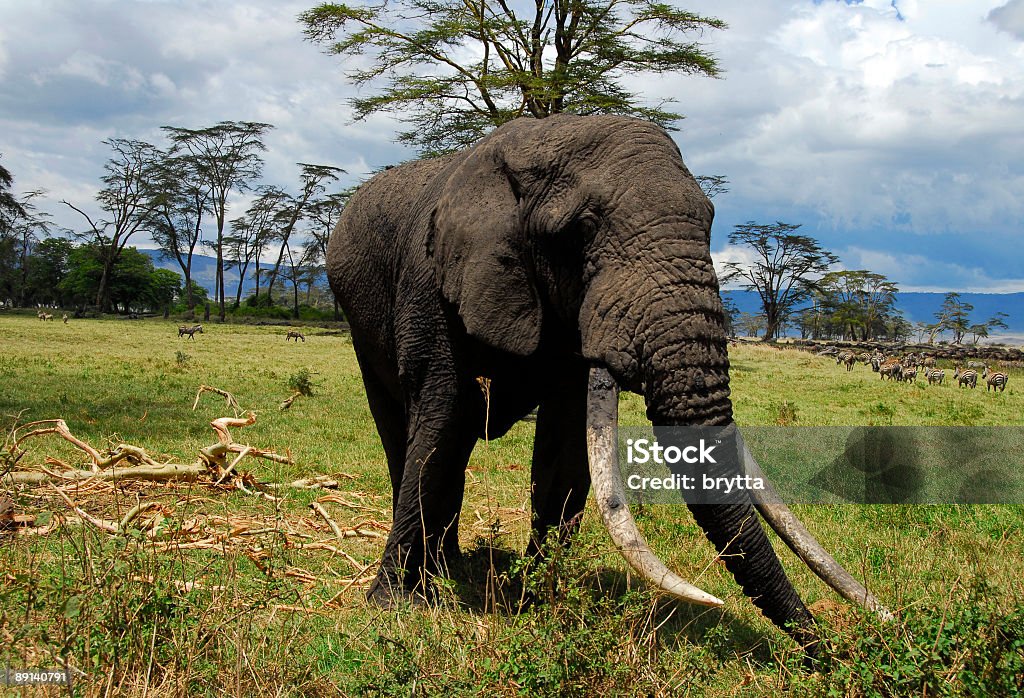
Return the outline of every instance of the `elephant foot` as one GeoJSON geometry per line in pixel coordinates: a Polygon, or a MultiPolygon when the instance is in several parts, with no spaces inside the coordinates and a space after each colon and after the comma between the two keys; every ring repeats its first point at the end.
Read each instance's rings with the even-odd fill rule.
{"type": "Polygon", "coordinates": [[[457,538],[445,538],[443,545],[430,568],[443,574],[447,575],[451,569],[457,569],[464,559],[463,554],[459,546],[457,538]]]}
{"type": "Polygon", "coordinates": [[[412,606],[425,606],[429,605],[429,600],[422,592],[415,590],[410,590],[399,583],[390,583],[386,578],[383,582],[379,574],[367,592],[367,601],[387,611],[391,611],[412,606]]]}

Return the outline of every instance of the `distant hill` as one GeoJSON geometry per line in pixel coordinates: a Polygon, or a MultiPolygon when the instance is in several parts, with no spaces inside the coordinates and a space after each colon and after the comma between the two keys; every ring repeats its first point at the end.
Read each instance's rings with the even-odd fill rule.
{"type": "MultiPolygon", "coordinates": [[[[216,258],[195,254],[192,261],[192,279],[205,288],[212,297],[214,295],[216,279],[216,258]]],[[[160,250],[150,249],[140,249],[139,251],[149,256],[157,268],[162,268],[171,270],[181,274],[181,268],[173,258],[162,258],[160,250]]],[[[228,298],[233,298],[236,291],[239,275],[237,270],[230,269],[225,272],[225,293],[228,298]]],[[[248,277],[243,286],[243,299],[255,289],[255,283],[252,277],[255,269],[254,265],[250,265],[248,277]]],[[[264,272],[273,266],[274,260],[261,260],[261,287],[265,280],[264,272]]]]}
{"type": "MultiPolygon", "coordinates": [[[[1010,329],[1000,333],[1017,335],[1024,334],[1024,293],[995,294],[973,293],[960,293],[961,301],[975,306],[970,318],[978,322],[983,322],[995,316],[997,312],[1007,313],[1009,317],[1004,319],[1010,329]]],[[[945,293],[909,292],[899,292],[896,298],[896,306],[910,322],[934,322],[934,315],[942,305],[945,293]]],[[[733,299],[740,312],[761,313],[760,297],[754,292],[739,290],[727,290],[723,294],[733,299]]]]}

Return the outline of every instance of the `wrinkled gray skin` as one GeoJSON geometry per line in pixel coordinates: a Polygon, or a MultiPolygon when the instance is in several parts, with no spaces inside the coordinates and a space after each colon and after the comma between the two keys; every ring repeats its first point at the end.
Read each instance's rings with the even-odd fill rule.
{"type": "MultiPolygon", "coordinates": [[[[386,452],[394,494],[394,523],[370,597],[383,601],[421,591],[424,577],[458,553],[457,532],[468,456],[484,431],[485,401],[476,377],[491,378],[489,437],[497,437],[539,405],[532,469],[533,552],[551,530],[571,533],[585,504],[590,483],[585,440],[588,367],[604,365],[623,388],[644,395],[649,419],[656,425],[723,425],[732,421],[726,339],[717,280],[708,250],[713,208],[685,166],[674,142],[659,127],[629,118],[557,115],[542,120],[520,119],[500,127],[468,150],[441,158],[410,163],[376,175],[351,199],[330,241],[327,264],[330,282],[349,320],[370,406],[386,452]]],[[[813,620],[786,577],[745,492],[738,492],[733,503],[690,508],[744,591],[769,618],[804,644],[813,641],[813,620]]]]}

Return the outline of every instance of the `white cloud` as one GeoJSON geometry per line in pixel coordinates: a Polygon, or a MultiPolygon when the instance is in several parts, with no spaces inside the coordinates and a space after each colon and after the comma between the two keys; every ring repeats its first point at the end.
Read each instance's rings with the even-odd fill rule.
{"type": "Polygon", "coordinates": [[[732,182],[731,192],[717,202],[719,215],[735,222],[756,216],[814,215],[801,221],[821,230],[851,231],[889,227],[916,234],[961,230],[966,234],[986,230],[1008,233],[1024,215],[1024,179],[1016,156],[1024,147],[1024,62],[1021,47],[985,20],[989,9],[982,3],[936,4],[899,2],[897,13],[888,2],[855,4],[828,1],[817,4],[771,3],[776,13],[766,11],[749,27],[742,14],[748,5],[735,2],[709,4],[707,10],[724,16],[732,26],[712,45],[727,71],[726,81],[668,80],[660,87],[687,96],[681,107],[688,115],[680,141],[693,171],[726,174],[732,182]]]}
{"type": "Polygon", "coordinates": [[[37,84],[42,84],[58,76],[84,79],[103,87],[115,86],[126,91],[137,90],[145,84],[145,79],[137,69],[118,61],[106,59],[89,52],[79,50],[74,52],[55,68],[40,70],[33,77],[37,84]]]}
{"type": "Polygon", "coordinates": [[[992,10],[988,15],[988,19],[1000,29],[1020,39],[1024,39],[1024,0],[1011,0],[1005,4],[992,10]]]}
{"type": "Polygon", "coordinates": [[[894,279],[900,279],[900,291],[943,292],[953,289],[963,292],[990,293],[1014,293],[1024,291],[1024,278],[993,278],[990,267],[959,263],[963,260],[970,260],[971,256],[959,257],[956,262],[928,257],[923,254],[907,253],[896,255],[882,251],[851,247],[841,251],[841,256],[846,262],[846,268],[866,268],[894,279]]]}

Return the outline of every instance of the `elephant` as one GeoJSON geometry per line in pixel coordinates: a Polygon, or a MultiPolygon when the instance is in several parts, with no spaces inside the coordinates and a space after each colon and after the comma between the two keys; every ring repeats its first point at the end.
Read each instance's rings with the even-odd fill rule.
{"type": "MultiPolygon", "coordinates": [[[[528,553],[540,554],[548,535],[566,543],[577,526],[593,481],[598,508],[619,550],[649,581],[687,601],[714,606],[723,603],[670,571],[649,549],[622,499],[622,482],[612,453],[616,392],[619,388],[643,395],[649,420],[656,425],[733,425],[726,331],[717,278],[709,250],[714,211],[665,129],[630,117],[557,115],[541,119],[521,118],[502,124],[465,151],[391,167],[370,178],[351,198],[331,236],[327,252],[328,279],[348,321],[369,404],[385,452],[393,491],[393,524],[369,598],[384,604],[428,594],[430,576],[459,554],[458,529],[467,462],[478,438],[497,438],[537,408],[531,471],[532,532],[528,553]]],[[[768,618],[808,649],[817,643],[814,619],[789,581],[756,513],[755,508],[812,569],[847,598],[887,615],[880,603],[825,552],[768,485],[764,492],[739,491],[728,501],[689,508],[744,592],[768,618]]],[[[763,474],[745,446],[740,464],[747,474],[763,474]]]]}

